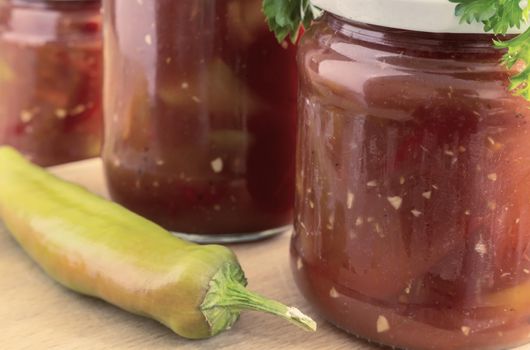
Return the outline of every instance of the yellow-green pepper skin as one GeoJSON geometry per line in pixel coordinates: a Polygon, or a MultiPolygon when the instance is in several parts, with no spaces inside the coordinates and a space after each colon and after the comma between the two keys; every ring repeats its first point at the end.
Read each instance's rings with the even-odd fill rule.
{"type": "Polygon", "coordinates": [[[130,312],[157,320],[183,337],[194,339],[207,338],[229,328],[237,319],[242,307],[272,312],[256,305],[241,306],[228,302],[226,306],[217,307],[215,303],[223,298],[208,292],[226,283],[222,271],[228,271],[228,278],[239,287],[244,287],[246,282],[235,255],[227,248],[220,246],[201,246],[178,239],[157,225],[117,205],[90,193],[81,187],[65,182],[31,164],[10,147],[0,147],[0,218],[13,236],[28,254],[54,279],[66,287],[80,293],[99,298],[130,312]],[[209,306],[203,307],[207,298],[209,306]]]}
{"type": "Polygon", "coordinates": [[[159,321],[186,338],[204,338],[211,335],[209,324],[199,309],[212,278],[226,262],[237,264],[236,256],[229,250],[221,246],[199,246],[175,238],[162,228],[117,205],[90,194],[81,187],[63,182],[25,162],[13,150],[2,148],[0,152],[0,216],[13,236],[32,258],[53,278],[68,288],[83,294],[100,298],[133,313],[150,317],[159,321]]]}

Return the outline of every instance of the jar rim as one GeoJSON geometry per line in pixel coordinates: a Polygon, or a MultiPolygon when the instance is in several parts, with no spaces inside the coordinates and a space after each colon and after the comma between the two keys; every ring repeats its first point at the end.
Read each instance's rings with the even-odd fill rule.
{"type": "MultiPolygon", "coordinates": [[[[456,4],[446,0],[310,0],[315,6],[325,11],[346,19],[357,22],[391,28],[424,32],[443,33],[485,34],[483,25],[479,23],[461,23],[455,12],[456,4]]],[[[520,34],[529,26],[525,25],[519,29],[515,28],[509,31],[508,34],[520,34]]]]}

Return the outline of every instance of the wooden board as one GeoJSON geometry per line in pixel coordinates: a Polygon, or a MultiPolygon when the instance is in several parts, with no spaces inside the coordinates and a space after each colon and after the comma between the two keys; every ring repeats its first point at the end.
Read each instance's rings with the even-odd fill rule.
{"type": "MultiPolygon", "coordinates": [[[[55,349],[78,350],[148,350],[170,349],[189,350],[219,350],[223,349],[254,350],[298,349],[309,350],[374,350],[378,348],[339,331],[317,316],[298,291],[292,279],[288,261],[289,233],[258,243],[233,246],[247,275],[251,289],[291,305],[296,305],[316,319],[320,329],[312,335],[271,316],[247,311],[232,330],[209,340],[199,341],[189,341],[179,337],[166,328],[153,321],[129,314],[103,302],[70,292],[52,281],[27,257],[5,230],[0,227],[0,350],[42,350],[55,349]]],[[[107,196],[100,160],[90,160],[55,168],[51,170],[65,179],[76,182],[101,195],[107,196]]],[[[530,350],[529,344],[517,350],[530,350]]]]}
{"type": "MultiPolygon", "coordinates": [[[[361,350],[376,349],[334,328],[315,315],[299,293],[292,279],[288,261],[289,234],[258,243],[233,246],[249,279],[250,288],[265,295],[299,307],[315,318],[319,324],[319,331],[313,334],[307,333],[271,316],[252,312],[244,313],[232,330],[212,339],[203,341],[188,341],[178,337],[169,330],[153,321],[129,314],[98,300],[77,295],[61,287],[45,276],[17,245],[4,229],[0,229],[0,350],[20,350],[24,349],[39,350],[56,349],[79,350],[127,349],[136,350],[181,349],[185,350],[200,349],[240,349],[244,350],[265,349],[305,349],[361,350]]],[[[56,168],[52,170],[64,178],[78,183],[101,195],[107,196],[100,160],[90,160],[56,168]]]]}

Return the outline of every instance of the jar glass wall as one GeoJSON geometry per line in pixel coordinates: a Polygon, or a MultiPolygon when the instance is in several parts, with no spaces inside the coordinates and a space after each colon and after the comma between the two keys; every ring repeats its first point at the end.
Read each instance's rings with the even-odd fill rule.
{"type": "Polygon", "coordinates": [[[364,25],[327,15],[307,33],[300,47],[299,63],[301,85],[295,228],[292,244],[292,264],[298,286],[323,315],[341,328],[379,343],[410,349],[464,350],[506,348],[527,342],[530,331],[530,169],[530,111],[525,100],[508,92],[510,72],[498,64],[502,53],[492,48],[490,35],[431,34],[364,25]]]}
{"type": "Polygon", "coordinates": [[[102,57],[100,1],[48,1],[7,0],[0,3],[0,143],[14,146],[34,162],[44,167],[99,156],[102,133],[101,91],[102,87],[102,57]]]}
{"type": "Polygon", "coordinates": [[[278,44],[266,25],[259,0],[178,0],[159,0],[139,2],[126,0],[107,0],[104,10],[107,25],[106,40],[105,112],[106,126],[104,157],[107,178],[111,194],[116,201],[173,231],[192,235],[185,236],[196,240],[246,240],[277,232],[291,222],[294,191],[294,157],[296,117],[296,67],[294,47],[278,44]]]}

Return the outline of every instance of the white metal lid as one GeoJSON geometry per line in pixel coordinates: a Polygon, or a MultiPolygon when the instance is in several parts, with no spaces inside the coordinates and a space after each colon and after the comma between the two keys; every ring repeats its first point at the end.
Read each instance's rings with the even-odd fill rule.
{"type": "MultiPolygon", "coordinates": [[[[353,21],[392,28],[426,32],[441,33],[484,33],[483,26],[479,23],[468,24],[466,23],[460,23],[459,18],[455,16],[455,10],[456,4],[448,1],[450,0],[311,0],[315,6],[326,11],[353,21]]],[[[524,31],[524,29],[515,29],[510,31],[513,35],[524,31]]]]}

